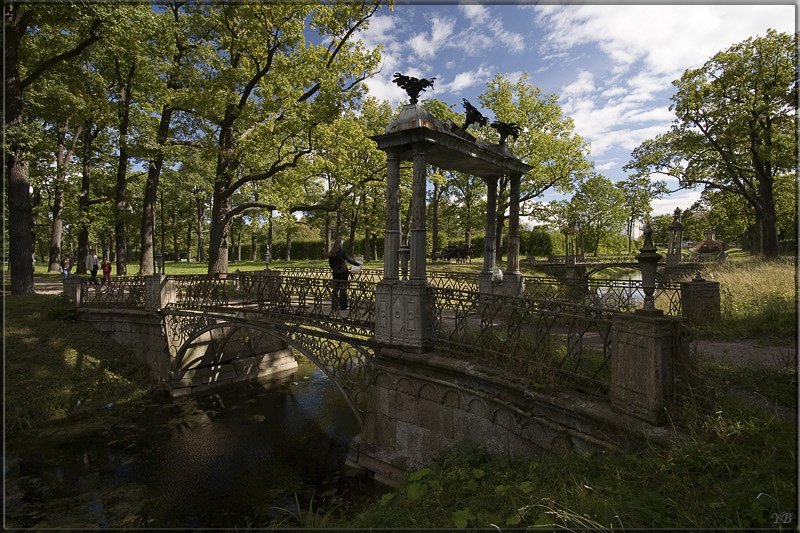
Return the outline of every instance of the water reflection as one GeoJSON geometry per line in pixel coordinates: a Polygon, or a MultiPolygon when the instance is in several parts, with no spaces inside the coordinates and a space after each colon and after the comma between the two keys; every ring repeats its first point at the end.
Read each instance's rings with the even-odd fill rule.
{"type": "Polygon", "coordinates": [[[7,526],[41,528],[50,527],[245,527],[261,525],[282,513],[275,507],[292,508],[296,492],[302,500],[310,496],[343,465],[350,440],[358,431],[357,421],[335,385],[306,361],[289,381],[269,390],[254,384],[241,384],[209,396],[190,399],[144,401],[135,405],[120,406],[80,420],[73,420],[46,429],[37,437],[19,435],[7,442],[5,469],[7,526]]]}

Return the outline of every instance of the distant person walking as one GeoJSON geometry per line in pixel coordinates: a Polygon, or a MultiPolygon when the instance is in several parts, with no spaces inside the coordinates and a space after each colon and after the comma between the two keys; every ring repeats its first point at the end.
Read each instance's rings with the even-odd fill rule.
{"type": "Polygon", "coordinates": [[[85,261],[85,265],[86,269],[91,271],[91,278],[93,283],[97,283],[97,275],[99,268],[99,260],[94,250],[90,249],[86,257],[85,261]]]}
{"type": "Polygon", "coordinates": [[[356,267],[362,265],[350,257],[343,248],[341,238],[337,237],[328,254],[328,259],[329,265],[332,271],[333,282],[332,303],[334,309],[345,310],[348,308],[347,286],[348,278],[350,274],[346,264],[348,262],[356,267]]]}
{"type": "Polygon", "coordinates": [[[109,285],[110,285],[110,279],[112,267],[107,257],[103,261],[102,269],[103,277],[103,283],[109,285]]]}
{"type": "Polygon", "coordinates": [[[70,278],[69,277],[72,266],[71,261],[69,255],[65,255],[61,263],[61,271],[64,279],[70,278]]]}

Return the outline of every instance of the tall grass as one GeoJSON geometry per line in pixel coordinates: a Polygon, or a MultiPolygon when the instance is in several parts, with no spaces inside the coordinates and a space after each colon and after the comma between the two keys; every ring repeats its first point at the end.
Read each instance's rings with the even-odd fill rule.
{"type": "Polygon", "coordinates": [[[795,264],[787,261],[771,261],[749,260],[738,262],[733,262],[710,270],[704,277],[720,283],[721,311],[721,319],[718,323],[701,326],[701,331],[715,336],[741,338],[780,337],[796,337],[797,317],[797,274],[795,264]]]}

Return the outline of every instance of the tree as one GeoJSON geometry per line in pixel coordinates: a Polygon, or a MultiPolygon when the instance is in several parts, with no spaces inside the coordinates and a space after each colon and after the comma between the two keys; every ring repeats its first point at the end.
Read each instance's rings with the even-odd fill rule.
{"type": "Polygon", "coordinates": [[[571,213],[578,224],[580,237],[587,249],[593,251],[596,256],[601,242],[619,234],[622,226],[626,219],[623,193],[616,187],[612,181],[602,175],[594,175],[582,183],[569,203],[571,213]]]}
{"type": "Polygon", "coordinates": [[[717,54],[700,68],[687,70],[674,84],[678,91],[672,98],[676,118],[669,132],[646,141],[634,150],[631,162],[624,168],[634,170],[637,176],[664,174],[678,178],[682,187],[702,186],[738,195],[751,206],[761,232],[760,249],[765,258],[778,255],[776,204],[774,187],[777,176],[795,173],[797,169],[797,133],[796,129],[797,91],[797,36],[769,30],[765,36],[749,39],[717,54]]]}
{"type": "MultiPolygon", "coordinates": [[[[488,82],[486,90],[479,98],[481,104],[493,111],[497,120],[516,123],[522,131],[516,140],[509,138],[508,143],[515,155],[534,168],[522,177],[520,192],[520,216],[531,215],[538,196],[551,189],[563,193],[571,192],[578,181],[589,175],[593,165],[587,160],[588,146],[574,130],[574,124],[571,118],[564,116],[555,94],[546,94],[529,82],[527,72],[515,83],[510,82],[504,74],[498,74],[488,82]]],[[[502,253],[501,241],[503,228],[507,215],[510,176],[503,176],[498,183],[496,250],[498,261],[502,253]]],[[[480,135],[483,140],[497,142],[499,134],[492,128],[482,128],[480,135]]]]}
{"type": "Polygon", "coordinates": [[[33,252],[33,220],[30,190],[28,151],[33,133],[24,122],[25,91],[47,73],[78,56],[100,39],[101,19],[96,11],[96,6],[50,5],[34,5],[8,2],[4,4],[4,91],[5,163],[8,180],[9,260],[12,293],[34,293],[32,256],[33,252]],[[64,30],[65,21],[70,21],[69,31],[64,30]]]}
{"type": "Polygon", "coordinates": [[[197,114],[215,125],[217,147],[210,234],[209,273],[227,272],[227,253],[230,224],[233,218],[250,209],[264,209],[269,204],[252,202],[234,205],[233,196],[246,183],[271,180],[297,165],[302,158],[312,152],[311,139],[315,126],[337,117],[346,102],[360,95],[358,84],[369,75],[377,63],[377,54],[354,45],[354,34],[366,25],[378,4],[280,4],[264,2],[253,4],[227,4],[221,7],[197,6],[205,11],[218,44],[217,53],[207,58],[202,69],[207,81],[197,100],[197,114]],[[320,34],[317,40],[307,40],[306,32],[320,34]]]}
{"type": "Polygon", "coordinates": [[[628,238],[628,253],[632,253],[632,235],[635,222],[641,220],[646,216],[650,214],[651,208],[651,199],[660,198],[667,193],[667,189],[666,184],[662,181],[655,181],[643,176],[629,176],[626,179],[616,183],[616,187],[622,192],[624,200],[624,206],[627,214],[626,229],[626,234],[628,238]]]}

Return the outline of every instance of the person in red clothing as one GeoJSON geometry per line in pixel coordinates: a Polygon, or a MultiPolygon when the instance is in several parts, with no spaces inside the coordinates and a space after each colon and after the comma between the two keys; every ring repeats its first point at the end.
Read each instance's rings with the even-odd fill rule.
{"type": "Polygon", "coordinates": [[[103,284],[110,284],[110,279],[112,267],[110,263],[106,257],[103,261],[102,269],[103,277],[103,284]]]}

